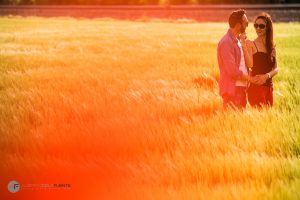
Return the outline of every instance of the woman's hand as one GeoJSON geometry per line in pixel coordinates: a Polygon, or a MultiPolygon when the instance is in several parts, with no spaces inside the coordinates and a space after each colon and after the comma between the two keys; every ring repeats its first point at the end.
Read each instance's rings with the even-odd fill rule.
{"type": "Polygon", "coordinates": [[[245,32],[241,34],[240,37],[240,41],[242,46],[245,47],[246,47],[246,41],[247,37],[246,32],[245,32]]]}

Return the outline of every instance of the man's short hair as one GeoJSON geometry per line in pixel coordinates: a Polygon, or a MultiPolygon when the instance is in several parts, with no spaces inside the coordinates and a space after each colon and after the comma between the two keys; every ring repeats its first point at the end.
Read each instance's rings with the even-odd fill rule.
{"type": "Polygon", "coordinates": [[[242,9],[238,9],[240,10],[233,11],[229,17],[229,20],[228,20],[230,28],[234,28],[236,24],[240,23],[242,22],[242,18],[245,13],[246,15],[246,11],[242,9]]]}

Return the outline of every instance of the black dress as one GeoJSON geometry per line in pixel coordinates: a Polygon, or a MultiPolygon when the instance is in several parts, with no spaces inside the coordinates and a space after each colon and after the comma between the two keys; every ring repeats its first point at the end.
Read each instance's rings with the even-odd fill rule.
{"type": "MultiPolygon", "coordinates": [[[[248,100],[251,106],[255,106],[260,107],[264,105],[267,105],[272,106],[273,104],[273,87],[272,78],[270,78],[266,80],[266,82],[262,85],[256,85],[251,83],[248,89],[248,100]]],[[[273,59],[273,62],[269,54],[264,52],[259,52],[255,43],[254,41],[255,48],[256,46],[257,51],[253,56],[253,66],[251,69],[250,75],[253,76],[269,73],[276,65],[276,58],[273,59]]]]}
{"type": "MultiPolygon", "coordinates": [[[[277,58],[274,58],[273,62],[271,58],[268,54],[268,53],[263,52],[259,52],[255,43],[254,41],[255,48],[256,46],[257,51],[253,56],[253,67],[250,69],[252,70],[250,74],[251,74],[251,76],[259,75],[268,73],[269,72],[275,67],[276,59],[277,58]]],[[[272,78],[269,79],[267,79],[266,83],[263,84],[263,86],[266,86],[273,87],[272,78]]]]}

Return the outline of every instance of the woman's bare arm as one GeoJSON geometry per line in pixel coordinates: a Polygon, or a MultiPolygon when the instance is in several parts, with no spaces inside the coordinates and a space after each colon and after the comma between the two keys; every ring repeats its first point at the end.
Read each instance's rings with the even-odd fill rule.
{"type": "Polygon", "coordinates": [[[272,77],[274,76],[278,73],[279,69],[277,65],[277,59],[276,50],[275,47],[272,53],[272,55],[275,60],[275,64],[273,69],[269,72],[271,78],[272,77]]]}
{"type": "Polygon", "coordinates": [[[252,45],[252,41],[248,40],[247,39],[244,43],[244,45],[242,42],[243,54],[244,52],[245,63],[248,68],[252,68],[253,66],[253,58],[252,45]]]}

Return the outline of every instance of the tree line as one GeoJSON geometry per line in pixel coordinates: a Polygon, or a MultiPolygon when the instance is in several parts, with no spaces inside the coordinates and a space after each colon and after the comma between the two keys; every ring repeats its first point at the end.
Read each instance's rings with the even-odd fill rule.
{"type": "Polygon", "coordinates": [[[0,0],[0,5],[174,5],[197,4],[264,4],[285,3],[300,3],[300,0],[259,0],[261,1],[253,0],[0,0]]]}

